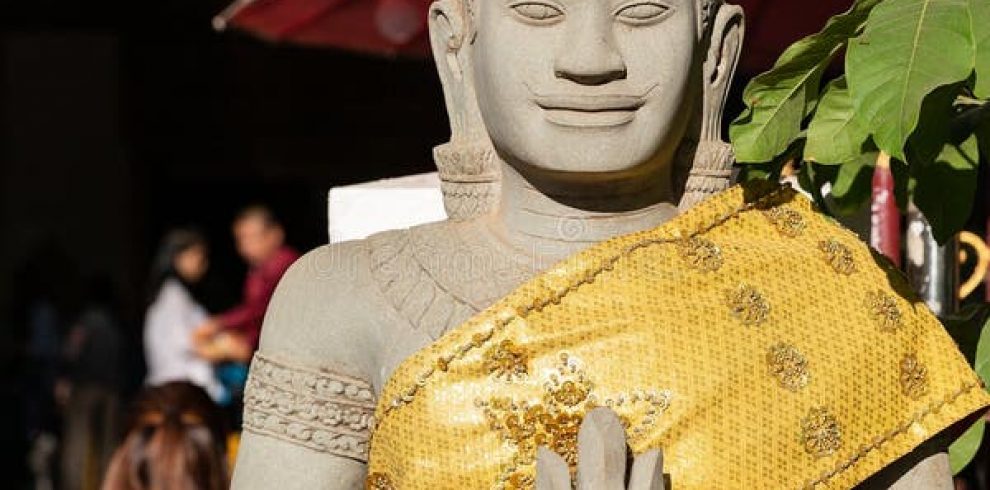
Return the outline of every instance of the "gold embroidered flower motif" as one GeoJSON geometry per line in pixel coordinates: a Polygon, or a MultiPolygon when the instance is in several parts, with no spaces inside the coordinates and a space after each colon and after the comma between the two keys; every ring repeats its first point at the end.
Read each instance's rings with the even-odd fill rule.
{"type": "Polygon", "coordinates": [[[866,302],[871,314],[882,331],[887,332],[892,332],[896,330],[901,326],[903,315],[897,302],[891,295],[881,290],[872,293],[868,293],[866,302]]]}
{"type": "Polygon", "coordinates": [[[528,372],[528,357],[524,351],[518,347],[510,340],[503,340],[493,347],[486,351],[483,357],[484,368],[489,374],[493,375],[497,378],[503,378],[510,381],[518,377],[524,377],[528,372]]]}
{"type": "Polygon", "coordinates": [[[520,490],[529,490],[534,488],[535,484],[535,479],[533,475],[522,473],[515,473],[510,476],[506,482],[505,488],[513,490],[519,489],[520,490]]]}
{"type": "Polygon", "coordinates": [[[435,367],[437,371],[445,372],[449,369],[449,365],[452,360],[444,357],[439,357],[436,361],[435,367]]]}
{"type": "Polygon", "coordinates": [[[787,390],[795,392],[806,386],[810,379],[807,360],[795,347],[784,343],[780,343],[771,347],[766,357],[769,373],[777,378],[781,386],[787,390]]]}
{"type": "Polygon", "coordinates": [[[778,231],[782,235],[793,238],[799,236],[805,228],[806,224],[802,215],[798,212],[792,209],[783,206],[779,206],[763,211],[764,215],[778,231]]]}
{"type": "Polygon", "coordinates": [[[909,354],[904,357],[900,364],[900,382],[903,394],[908,397],[914,399],[919,399],[927,393],[928,386],[927,369],[918,359],[915,354],[909,354]]]}
{"type": "Polygon", "coordinates": [[[834,239],[829,239],[820,242],[819,247],[829,265],[837,272],[844,275],[850,275],[857,271],[857,266],[852,251],[845,245],[834,239]]]}
{"type": "Polygon", "coordinates": [[[494,328],[490,327],[486,329],[473,335],[471,343],[473,347],[478,348],[482,347],[487,341],[491,339],[494,334],[494,328]]]}
{"type": "Polygon", "coordinates": [[[589,394],[586,387],[572,381],[564,381],[553,393],[553,397],[555,401],[569,407],[574,407],[586,399],[589,394]]]}
{"type": "Polygon", "coordinates": [[[593,384],[573,365],[564,360],[556,372],[544,384],[544,393],[541,401],[534,403],[525,401],[517,402],[507,398],[496,398],[489,402],[479,401],[479,406],[483,408],[490,427],[516,446],[527,463],[535,457],[537,447],[544,445],[553,449],[570,463],[576,463],[576,436],[584,413],[592,407],[587,407],[593,384]]]}
{"type": "Polygon", "coordinates": [[[724,261],[721,250],[716,244],[711,241],[701,237],[695,236],[684,240],[679,244],[678,249],[680,256],[692,267],[707,272],[713,272],[718,270],[722,265],[724,261]]]}
{"type": "Polygon", "coordinates": [[[801,431],[804,448],[808,454],[819,458],[831,455],[841,448],[842,431],[837,421],[824,407],[817,407],[810,410],[808,414],[801,422],[801,431]]]}
{"type": "Polygon", "coordinates": [[[727,300],[731,313],[741,321],[745,326],[755,326],[763,323],[768,319],[771,307],[769,303],[759,291],[753,287],[745,284],[741,284],[735,289],[727,292],[727,300]]]}
{"type": "MultiPolygon", "coordinates": [[[[578,367],[577,361],[563,353],[558,369],[546,378],[542,385],[544,395],[537,401],[515,401],[506,397],[476,401],[477,406],[482,409],[490,429],[499,434],[503,440],[515,447],[516,455],[500,477],[499,481],[501,488],[531,488],[537,447],[545,446],[558,454],[575,470],[577,462],[577,439],[580,426],[586,413],[601,404],[593,393],[594,385],[578,367]]],[[[646,393],[638,392],[628,396],[619,396],[600,401],[606,406],[617,407],[626,404],[643,403],[645,415],[633,432],[638,435],[645,424],[654,422],[654,417],[669,406],[670,393],[646,393]]],[[[629,425],[629,420],[623,417],[623,424],[629,425]]]]}
{"type": "Polygon", "coordinates": [[[389,477],[383,473],[371,473],[366,480],[366,490],[394,490],[396,488],[389,477]]]}

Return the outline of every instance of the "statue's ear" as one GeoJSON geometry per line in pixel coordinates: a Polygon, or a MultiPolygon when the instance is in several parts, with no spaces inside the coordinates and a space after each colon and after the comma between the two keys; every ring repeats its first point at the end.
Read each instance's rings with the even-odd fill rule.
{"type": "Polygon", "coordinates": [[[744,34],[744,20],[742,7],[727,4],[720,6],[711,24],[708,49],[703,67],[703,105],[694,148],[682,144],[682,151],[693,152],[692,157],[681,160],[690,164],[684,183],[682,196],[679,206],[681,210],[686,210],[713,194],[729,187],[731,180],[734,157],[731,145],[722,141],[722,117],[731,82],[738,62],[744,34]]]}
{"type": "Polygon", "coordinates": [[[452,132],[452,140],[474,137],[473,125],[477,124],[476,103],[470,70],[469,48],[471,41],[471,17],[466,5],[467,0],[437,0],[431,5],[428,19],[432,51],[444,93],[446,105],[452,132]]]}
{"type": "Polygon", "coordinates": [[[463,67],[458,57],[466,39],[468,22],[466,9],[462,0],[437,0],[430,7],[428,20],[431,45],[434,58],[441,77],[446,82],[448,78],[454,80],[459,80],[463,75],[463,67]]]}
{"type": "Polygon", "coordinates": [[[702,140],[719,138],[721,130],[721,114],[724,108],[730,85],[737,66],[743,42],[744,32],[744,16],[742,8],[736,5],[724,4],[718,10],[711,27],[711,39],[704,67],[705,109],[708,127],[702,128],[702,140]]]}
{"type": "Polygon", "coordinates": [[[741,50],[744,33],[744,16],[743,9],[737,5],[725,4],[719,9],[712,27],[712,41],[708,56],[713,65],[715,78],[709,78],[710,83],[728,85],[736,68],[741,50]]]}
{"type": "Polygon", "coordinates": [[[484,126],[477,100],[472,69],[472,46],[474,39],[473,17],[466,0],[436,0],[430,7],[428,20],[432,50],[443,90],[451,131],[450,141],[434,148],[434,159],[438,169],[448,217],[453,220],[465,220],[487,213],[497,205],[499,170],[494,151],[484,126]]]}

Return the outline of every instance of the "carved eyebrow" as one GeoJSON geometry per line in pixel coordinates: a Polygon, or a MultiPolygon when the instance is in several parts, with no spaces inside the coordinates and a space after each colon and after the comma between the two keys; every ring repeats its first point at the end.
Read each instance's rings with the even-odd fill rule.
{"type": "Polygon", "coordinates": [[[632,23],[646,25],[655,23],[670,16],[679,7],[672,5],[671,0],[626,0],[618,6],[614,8],[613,15],[621,17],[626,21],[632,23]]]}
{"type": "Polygon", "coordinates": [[[642,0],[642,2],[638,2],[627,0],[610,0],[611,6],[614,10],[626,4],[643,3],[655,3],[667,6],[673,8],[683,8],[685,5],[698,4],[700,0],[660,0],[656,1],[650,0],[642,0]]]}
{"type": "MultiPolygon", "coordinates": [[[[506,7],[510,7],[515,4],[529,3],[536,4],[543,4],[555,7],[561,9],[565,8],[569,1],[567,0],[502,0],[502,2],[506,7]]],[[[486,0],[474,0],[477,2],[486,0]]],[[[599,0],[591,0],[594,1],[601,1],[599,0]]]]}

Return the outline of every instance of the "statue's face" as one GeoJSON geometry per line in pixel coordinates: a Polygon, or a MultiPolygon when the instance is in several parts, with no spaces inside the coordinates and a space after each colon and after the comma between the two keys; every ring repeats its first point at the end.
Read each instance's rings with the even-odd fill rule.
{"type": "Polygon", "coordinates": [[[485,124],[498,153],[513,165],[563,172],[626,172],[651,162],[668,165],[683,136],[698,92],[692,88],[696,80],[697,12],[696,0],[475,0],[477,34],[472,53],[478,101],[485,124]]]}

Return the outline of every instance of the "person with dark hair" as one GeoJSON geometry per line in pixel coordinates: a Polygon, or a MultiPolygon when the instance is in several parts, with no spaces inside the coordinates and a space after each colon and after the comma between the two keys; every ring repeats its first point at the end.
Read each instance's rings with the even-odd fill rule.
{"type": "Polygon", "coordinates": [[[146,313],[144,329],[144,347],[148,370],[146,383],[153,386],[172,381],[186,380],[202,387],[215,401],[224,402],[226,395],[216,376],[211,362],[198,356],[193,347],[191,337],[194,328],[207,319],[209,313],[191,296],[190,287],[201,280],[208,268],[208,245],[206,240],[199,232],[189,229],[177,229],[166,234],[153,263],[151,276],[150,303],[146,313]]]}
{"type": "Polygon", "coordinates": [[[102,485],[102,490],[221,490],[229,487],[229,472],[226,453],[226,428],[219,408],[200,387],[187,382],[172,382],[160,386],[147,388],[135,401],[124,441],[114,454],[102,485]]]}
{"type": "Polygon", "coordinates": [[[216,362],[232,361],[236,363],[247,363],[257,348],[264,314],[280,279],[288,269],[299,257],[299,253],[285,243],[285,230],[271,209],[260,204],[244,208],[235,218],[232,229],[238,252],[250,267],[243,289],[243,300],[241,304],[201,324],[195,331],[194,342],[200,355],[216,362]]]}
{"type": "Polygon", "coordinates": [[[124,349],[114,282],[111,277],[101,273],[96,273],[86,280],[86,287],[80,311],[75,317],[62,344],[60,375],[55,385],[55,399],[62,409],[63,416],[61,488],[65,490],[86,490],[95,488],[110,458],[118,428],[117,421],[123,388],[122,363],[124,349]]]}

